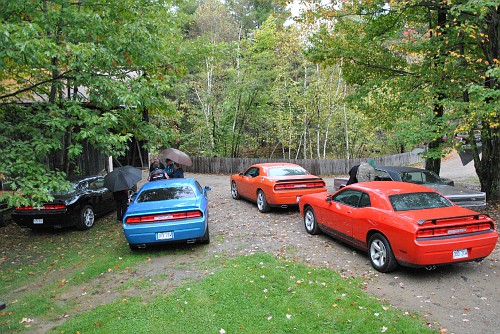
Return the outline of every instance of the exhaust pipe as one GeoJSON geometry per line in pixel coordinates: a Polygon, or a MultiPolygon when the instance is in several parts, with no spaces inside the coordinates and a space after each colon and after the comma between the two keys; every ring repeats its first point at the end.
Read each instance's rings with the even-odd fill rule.
{"type": "Polygon", "coordinates": [[[187,242],[189,244],[194,244],[196,241],[196,239],[188,239],[187,242]]]}
{"type": "Polygon", "coordinates": [[[428,265],[430,266],[425,266],[425,269],[429,271],[435,270],[436,269],[436,265],[428,265]]]}
{"type": "Polygon", "coordinates": [[[475,262],[479,263],[483,262],[484,258],[479,258],[473,261],[475,261],[475,262]]]}
{"type": "Polygon", "coordinates": [[[137,247],[139,249],[145,249],[147,247],[146,244],[138,244],[137,247]]]}

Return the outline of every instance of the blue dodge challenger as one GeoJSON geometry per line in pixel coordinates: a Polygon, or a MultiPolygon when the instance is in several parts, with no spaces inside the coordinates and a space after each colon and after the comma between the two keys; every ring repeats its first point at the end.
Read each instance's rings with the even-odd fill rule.
{"type": "Polygon", "coordinates": [[[177,178],[145,183],[141,188],[129,206],[123,219],[123,227],[125,236],[132,250],[144,248],[148,245],[184,241],[190,243],[198,241],[206,244],[210,242],[208,222],[208,198],[207,193],[211,188],[207,186],[203,187],[193,178],[177,178]]]}

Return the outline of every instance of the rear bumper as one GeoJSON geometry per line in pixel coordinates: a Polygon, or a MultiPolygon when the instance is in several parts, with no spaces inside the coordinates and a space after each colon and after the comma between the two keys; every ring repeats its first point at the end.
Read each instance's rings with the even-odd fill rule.
{"type": "Polygon", "coordinates": [[[192,220],[180,222],[157,223],[143,224],[129,224],[123,223],[124,233],[129,244],[137,245],[140,244],[147,244],[166,243],[180,241],[184,241],[201,238],[205,233],[207,226],[207,222],[203,219],[201,220],[192,220]],[[158,239],[158,234],[163,232],[172,232],[172,238],[168,239],[158,239]]]}
{"type": "Polygon", "coordinates": [[[484,258],[491,254],[495,247],[498,240],[498,233],[495,231],[484,234],[480,234],[472,236],[437,240],[421,241],[415,241],[413,247],[413,251],[407,253],[412,255],[403,257],[403,259],[399,260],[400,264],[410,266],[422,266],[446,264],[470,261],[484,258]],[[461,250],[467,249],[467,257],[453,258],[454,251],[461,250]]]}
{"type": "Polygon", "coordinates": [[[316,188],[311,190],[296,192],[298,191],[273,191],[271,198],[266,198],[270,206],[281,206],[298,205],[300,197],[305,195],[326,192],[326,188],[316,188]]]}
{"type": "Polygon", "coordinates": [[[69,212],[65,210],[51,213],[21,212],[17,212],[15,211],[11,213],[12,219],[16,224],[22,227],[34,228],[55,227],[69,226],[74,225],[75,221],[78,218],[69,212]]]}

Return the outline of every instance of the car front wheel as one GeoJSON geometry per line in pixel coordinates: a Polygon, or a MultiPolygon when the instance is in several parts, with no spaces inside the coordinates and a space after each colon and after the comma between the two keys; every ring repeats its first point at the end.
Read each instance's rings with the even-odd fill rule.
{"type": "Polygon", "coordinates": [[[315,235],[319,233],[319,229],[317,221],[315,215],[314,211],[311,207],[307,207],[305,210],[304,217],[304,225],[307,232],[308,233],[312,235],[315,235]]]}
{"type": "Polygon", "coordinates": [[[385,273],[392,271],[398,266],[397,260],[395,258],[390,245],[387,239],[383,235],[379,233],[375,233],[369,240],[369,253],[370,261],[372,265],[376,270],[380,272],[385,273]]]}
{"type": "Polygon", "coordinates": [[[76,227],[80,230],[86,230],[92,228],[94,224],[95,220],[95,215],[93,210],[91,206],[89,205],[85,205],[80,212],[79,220],[78,221],[76,227]]]}
{"type": "Polygon", "coordinates": [[[241,198],[240,197],[237,187],[236,182],[232,181],[231,184],[231,192],[232,198],[236,200],[241,198]]]}
{"type": "Polygon", "coordinates": [[[257,206],[259,211],[263,213],[268,212],[270,211],[270,207],[268,203],[265,195],[263,191],[261,190],[259,190],[257,196],[257,206]]]}

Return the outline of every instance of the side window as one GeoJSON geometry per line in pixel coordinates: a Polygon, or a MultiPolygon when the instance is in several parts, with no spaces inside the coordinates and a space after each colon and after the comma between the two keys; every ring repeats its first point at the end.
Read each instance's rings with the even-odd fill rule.
{"type": "Polygon", "coordinates": [[[332,199],[333,201],[342,203],[350,206],[357,207],[359,206],[360,199],[363,193],[357,190],[355,190],[347,189],[335,195],[332,199]]]}
{"type": "Polygon", "coordinates": [[[366,193],[362,193],[361,198],[359,202],[359,207],[370,207],[371,205],[371,203],[369,195],[366,193]]]}
{"type": "Polygon", "coordinates": [[[392,181],[392,179],[388,173],[386,171],[376,170],[375,172],[375,176],[374,180],[377,181],[392,181]]]}
{"type": "Polygon", "coordinates": [[[246,176],[252,177],[253,178],[259,175],[259,169],[256,167],[252,167],[248,169],[244,174],[246,176]]]}

